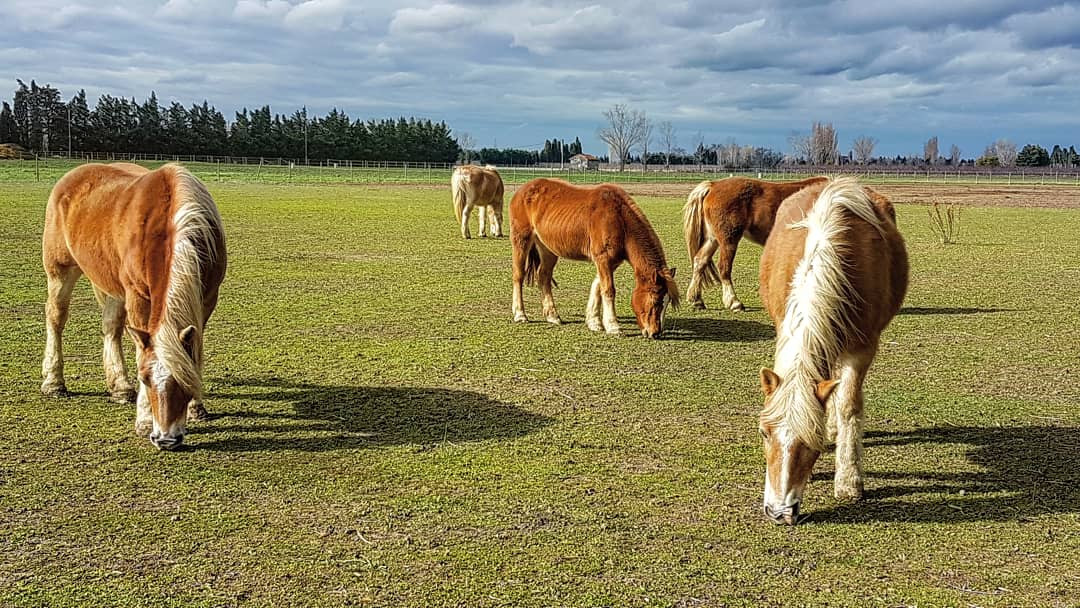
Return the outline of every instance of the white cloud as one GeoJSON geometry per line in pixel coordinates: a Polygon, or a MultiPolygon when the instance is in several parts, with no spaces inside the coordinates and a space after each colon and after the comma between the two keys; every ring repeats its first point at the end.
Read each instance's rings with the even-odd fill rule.
{"type": "Polygon", "coordinates": [[[239,0],[233,12],[233,16],[239,20],[279,20],[285,16],[292,8],[291,4],[285,0],[239,0]]]}
{"type": "Polygon", "coordinates": [[[346,22],[346,17],[350,11],[350,4],[344,0],[307,0],[292,7],[284,17],[284,22],[287,27],[302,30],[327,30],[334,31],[343,29],[346,22]]]}

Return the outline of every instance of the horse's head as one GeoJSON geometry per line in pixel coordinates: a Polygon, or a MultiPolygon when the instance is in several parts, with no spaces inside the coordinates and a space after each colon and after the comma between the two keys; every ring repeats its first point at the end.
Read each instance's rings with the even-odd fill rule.
{"type": "Polygon", "coordinates": [[[665,268],[657,270],[653,270],[638,274],[635,288],[632,295],[632,306],[639,326],[644,336],[648,338],[658,338],[662,332],[663,328],[664,313],[668,304],[676,308],[679,303],[679,291],[675,278],[676,268],[665,268]]]}
{"type": "Polygon", "coordinates": [[[140,413],[149,412],[152,418],[152,430],[149,435],[150,441],[160,450],[172,450],[180,447],[184,441],[189,403],[197,396],[190,380],[190,371],[194,368],[197,334],[194,326],[190,326],[178,332],[174,339],[160,332],[156,337],[144,331],[130,327],[129,332],[137,345],[138,377],[140,384],[138,406],[140,413]],[[179,380],[185,375],[189,378],[187,382],[179,380]]]}
{"type": "MultiPolygon", "coordinates": [[[[759,430],[763,439],[766,462],[766,472],[764,502],[764,514],[775,523],[791,525],[798,523],[800,506],[805,488],[811,476],[813,468],[821,452],[821,447],[805,440],[806,430],[801,433],[793,427],[800,419],[790,416],[779,422],[775,421],[775,417],[767,414],[793,405],[776,403],[776,399],[800,399],[799,391],[778,391],[783,381],[776,373],[764,367],[761,371],[761,384],[765,397],[765,407],[759,422],[759,430]]],[[[820,407],[819,411],[813,413],[818,421],[824,417],[825,403],[837,383],[834,379],[815,384],[812,397],[816,402],[811,407],[820,407]]],[[[805,424],[810,420],[803,416],[801,422],[805,424]]]]}

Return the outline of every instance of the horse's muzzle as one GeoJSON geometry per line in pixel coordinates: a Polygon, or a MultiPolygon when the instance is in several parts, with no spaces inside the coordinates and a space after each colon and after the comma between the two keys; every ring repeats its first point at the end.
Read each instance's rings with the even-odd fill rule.
{"type": "Polygon", "coordinates": [[[776,524],[781,525],[796,525],[799,521],[799,503],[795,503],[780,510],[774,510],[768,503],[764,507],[764,512],[766,516],[776,524]]]}
{"type": "Polygon", "coordinates": [[[163,451],[172,451],[177,449],[184,443],[184,436],[180,435],[171,437],[167,437],[161,436],[156,433],[151,433],[150,440],[154,446],[163,451]]]}

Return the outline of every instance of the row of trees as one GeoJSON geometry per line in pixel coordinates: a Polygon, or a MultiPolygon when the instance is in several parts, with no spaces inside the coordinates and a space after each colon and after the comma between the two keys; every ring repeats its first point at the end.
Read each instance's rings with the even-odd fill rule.
{"type": "Polygon", "coordinates": [[[408,118],[357,121],[335,108],[325,116],[309,116],[305,108],[288,115],[273,114],[269,105],[250,111],[242,108],[230,125],[222,113],[205,101],[188,108],[177,102],[162,106],[153,91],[144,102],[103,94],[91,110],[82,89],[65,104],[58,89],[20,81],[11,105],[4,101],[0,109],[0,143],[11,142],[40,153],[59,150],[188,155],[192,154],[313,159],[394,160],[418,162],[454,162],[462,151],[445,122],[408,118]]]}

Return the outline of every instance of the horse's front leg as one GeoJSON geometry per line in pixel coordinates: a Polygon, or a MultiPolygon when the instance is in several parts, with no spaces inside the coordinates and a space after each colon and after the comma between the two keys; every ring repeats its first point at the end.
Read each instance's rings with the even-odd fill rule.
{"type": "Polygon", "coordinates": [[[862,497],[864,488],[862,469],[864,405],[863,387],[865,375],[873,356],[847,354],[841,357],[839,368],[839,383],[832,397],[833,414],[836,427],[834,493],[838,499],[857,500],[862,497]]]}
{"type": "Polygon", "coordinates": [[[599,258],[596,262],[600,284],[599,288],[602,304],[602,324],[607,334],[616,335],[622,334],[616,315],[615,306],[614,268],[607,259],[599,258]]]}
{"type": "Polygon", "coordinates": [[[478,232],[479,237],[483,238],[487,236],[486,228],[487,224],[487,211],[488,207],[485,205],[479,205],[478,208],[479,223],[478,232]]]}
{"type": "Polygon", "coordinates": [[[136,389],[128,380],[122,346],[126,317],[123,299],[114,298],[95,288],[95,292],[102,311],[103,363],[107,387],[110,393],[110,399],[118,403],[131,403],[135,401],[136,389]]]}

